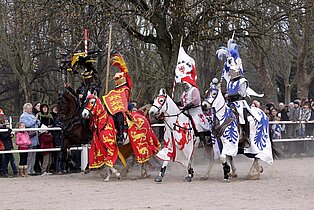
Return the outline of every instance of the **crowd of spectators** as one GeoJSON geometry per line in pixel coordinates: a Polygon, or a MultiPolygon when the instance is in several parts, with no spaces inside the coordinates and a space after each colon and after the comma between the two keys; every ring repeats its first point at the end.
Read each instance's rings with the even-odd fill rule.
{"type": "MultiPolygon", "coordinates": [[[[61,151],[55,152],[19,152],[19,163],[17,168],[13,153],[0,154],[0,177],[10,177],[8,170],[8,165],[10,164],[13,172],[13,176],[19,176],[39,175],[43,176],[52,174],[52,173],[60,175],[69,172],[78,171],[79,165],[75,170],[66,166],[67,164],[61,160],[63,160],[61,151]]],[[[5,132],[0,132],[0,150],[12,150],[15,142],[18,150],[39,149],[56,148],[60,148],[63,142],[62,133],[61,131],[49,131],[45,130],[41,131],[19,131],[14,134],[9,123],[8,117],[4,113],[2,109],[0,109],[0,128],[9,130],[5,132]]],[[[16,128],[43,128],[60,127],[61,123],[58,117],[58,106],[54,103],[50,108],[48,104],[36,102],[33,106],[30,102],[23,105],[23,112],[20,116],[16,128]]],[[[80,160],[76,160],[76,162],[80,162],[80,160]]]]}
{"type": "Polygon", "coordinates": [[[291,139],[292,138],[313,138],[314,134],[314,123],[306,123],[314,120],[314,102],[307,99],[295,99],[294,101],[289,103],[290,104],[279,103],[278,108],[272,103],[268,103],[264,109],[265,113],[269,116],[269,121],[291,121],[294,123],[285,124],[275,123],[271,125],[272,135],[273,139],[287,138],[291,139]]]}

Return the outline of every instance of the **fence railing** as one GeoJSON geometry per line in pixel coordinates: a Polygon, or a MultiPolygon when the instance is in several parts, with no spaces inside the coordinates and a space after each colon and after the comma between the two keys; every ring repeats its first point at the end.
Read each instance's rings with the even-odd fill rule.
{"type": "MultiPolygon", "coordinates": [[[[77,150],[81,151],[81,170],[85,170],[86,167],[88,163],[88,145],[83,145],[80,147],[71,147],[70,150],[77,150]]],[[[61,148],[48,148],[46,149],[36,149],[20,150],[16,150],[0,151],[0,154],[17,153],[39,152],[50,152],[61,151],[61,148]]],[[[12,129],[12,132],[27,131],[45,131],[62,130],[62,128],[58,127],[54,127],[52,128],[33,128],[15,129],[17,128],[12,129]]],[[[298,121],[292,122],[294,121],[270,121],[269,124],[309,124],[314,123],[314,121],[298,121]]],[[[307,137],[305,138],[282,139],[274,139],[273,142],[283,142],[304,141],[310,141],[314,140],[314,137],[307,137]]],[[[155,127],[161,127],[165,125],[163,124],[153,124],[150,126],[155,127]]],[[[0,132],[6,132],[9,130],[7,129],[0,129],[0,132]]]]}

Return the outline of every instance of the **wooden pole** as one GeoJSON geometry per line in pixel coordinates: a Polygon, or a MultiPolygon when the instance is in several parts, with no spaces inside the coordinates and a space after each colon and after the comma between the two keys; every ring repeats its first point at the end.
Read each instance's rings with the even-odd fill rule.
{"type": "Polygon", "coordinates": [[[108,48],[107,63],[106,78],[105,94],[109,93],[108,92],[108,86],[109,78],[110,62],[110,58],[111,44],[112,28],[112,26],[110,22],[109,35],[108,48]]]}

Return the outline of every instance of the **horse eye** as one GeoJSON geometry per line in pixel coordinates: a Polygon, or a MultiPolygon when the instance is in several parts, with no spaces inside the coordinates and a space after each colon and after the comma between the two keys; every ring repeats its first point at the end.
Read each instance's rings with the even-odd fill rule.
{"type": "Polygon", "coordinates": [[[89,102],[93,105],[95,104],[95,99],[93,99],[89,102]]]}

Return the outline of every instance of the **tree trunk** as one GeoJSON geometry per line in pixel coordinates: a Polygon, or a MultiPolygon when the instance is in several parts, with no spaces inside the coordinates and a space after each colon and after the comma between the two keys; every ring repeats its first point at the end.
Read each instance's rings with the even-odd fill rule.
{"type": "Polygon", "coordinates": [[[292,88],[291,85],[288,84],[287,86],[285,83],[285,104],[287,104],[291,102],[291,92],[292,88]]]}

